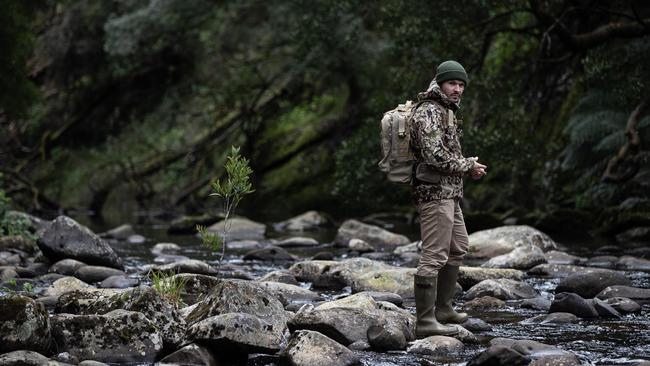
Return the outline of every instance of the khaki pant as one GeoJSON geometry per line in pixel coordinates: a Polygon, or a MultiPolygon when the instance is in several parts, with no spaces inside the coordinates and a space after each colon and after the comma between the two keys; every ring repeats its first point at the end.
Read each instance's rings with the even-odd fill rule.
{"type": "Polygon", "coordinates": [[[416,274],[423,276],[433,276],[446,264],[460,266],[469,246],[468,237],[462,212],[458,200],[452,199],[443,199],[419,204],[417,208],[420,215],[420,224],[422,243],[422,255],[419,261],[416,274]]]}

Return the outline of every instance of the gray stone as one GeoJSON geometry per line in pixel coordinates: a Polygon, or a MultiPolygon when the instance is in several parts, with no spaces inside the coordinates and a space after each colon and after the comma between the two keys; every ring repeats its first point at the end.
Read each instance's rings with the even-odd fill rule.
{"type": "Polygon", "coordinates": [[[503,278],[518,281],[522,281],[524,278],[524,272],[514,269],[499,269],[493,268],[473,267],[461,266],[459,270],[458,281],[463,289],[467,289],[487,279],[499,279],[503,278]]]}
{"type": "Polygon", "coordinates": [[[141,244],[146,242],[146,238],[144,236],[137,234],[133,234],[135,235],[131,235],[125,240],[130,244],[141,244]]]}
{"type": "Polygon", "coordinates": [[[615,268],[619,258],[615,256],[609,255],[603,255],[601,256],[596,256],[591,258],[587,261],[586,265],[593,267],[611,269],[615,268]]]}
{"type": "Polygon", "coordinates": [[[491,296],[481,296],[483,297],[478,297],[464,303],[463,306],[464,309],[468,309],[477,310],[489,308],[497,309],[506,307],[505,301],[496,298],[491,296]]]}
{"type": "Polygon", "coordinates": [[[616,297],[623,297],[628,298],[642,305],[646,304],[650,304],[650,289],[640,288],[628,286],[623,286],[618,285],[614,286],[610,286],[602,290],[596,297],[605,300],[609,298],[616,297]]]}
{"type": "Polygon", "coordinates": [[[136,278],[128,277],[124,275],[116,275],[108,277],[102,281],[99,285],[100,288],[118,288],[122,289],[127,288],[134,287],[138,286],[140,281],[136,278]]]}
{"type": "Polygon", "coordinates": [[[292,238],[287,238],[280,241],[274,244],[276,246],[285,248],[290,247],[312,247],[320,245],[318,241],[312,238],[306,237],[290,237],[292,238]]]}
{"type": "Polygon", "coordinates": [[[50,360],[46,357],[37,352],[26,350],[18,350],[0,355],[0,365],[7,366],[41,366],[46,365],[50,366],[69,365],[59,362],[50,360]]]}
{"type": "Polygon", "coordinates": [[[343,346],[319,332],[307,330],[301,330],[294,333],[286,348],[282,353],[282,357],[286,359],[291,365],[298,366],[346,366],[358,364],[360,360],[358,356],[347,348],[343,346]]]}
{"type": "Polygon", "coordinates": [[[544,254],[547,260],[547,263],[551,264],[570,265],[578,265],[586,263],[587,259],[583,257],[576,256],[560,251],[552,250],[544,254]]]}
{"type": "Polygon", "coordinates": [[[613,297],[605,299],[605,302],[621,313],[632,313],[637,312],[641,310],[641,306],[637,303],[628,298],[620,297],[613,297]]]}
{"type": "Polygon", "coordinates": [[[531,362],[530,358],[511,348],[504,346],[495,345],[487,348],[487,349],[480,353],[467,363],[467,366],[528,366],[531,362]]]}
{"type": "Polygon", "coordinates": [[[181,283],[183,286],[180,293],[182,301],[187,304],[194,304],[204,299],[217,285],[223,281],[219,278],[207,275],[184,273],[171,276],[170,280],[175,283],[181,283]]]}
{"type": "Polygon", "coordinates": [[[151,248],[151,252],[155,255],[168,254],[175,254],[181,250],[180,246],[174,243],[170,243],[165,242],[161,243],[157,243],[151,248]]]}
{"type": "Polygon", "coordinates": [[[539,264],[546,263],[546,258],[542,250],[537,246],[530,244],[525,244],[514,249],[509,253],[497,256],[492,258],[483,264],[482,267],[491,268],[511,268],[524,270],[529,269],[539,264]]]}
{"type": "Polygon", "coordinates": [[[0,236],[0,251],[4,251],[12,249],[16,249],[22,251],[26,253],[32,253],[36,252],[38,248],[35,241],[20,235],[14,235],[12,236],[0,236]]]}
{"type": "Polygon", "coordinates": [[[464,350],[464,344],[460,341],[452,337],[444,336],[432,336],[417,340],[407,349],[408,353],[418,354],[422,355],[439,356],[453,354],[458,354],[464,350]]]}
{"type": "Polygon", "coordinates": [[[355,251],[359,253],[363,253],[374,252],[375,248],[364,240],[354,238],[349,240],[348,247],[350,250],[355,251]]]}
{"type": "Polygon", "coordinates": [[[59,296],[65,293],[77,290],[86,289],[92,288],[93,287],[84,282],[74,277],[63,277],[53,282],[51,286],[45,289],[44,294],[46,296],[59,296]]]}
{"type": "Polygon", "coordinates": [[[375,301],[380,302],[380,301],[389,302],[398,306],[400,306],[403,302],[403,298],[398,294],[391,292],[368,291],[364,291],[357,294],[366,294],[372,297],[375,301]]]}
{"type": "Polygon", "coordinates": [[[541,297],[535,297],[537,298],[525,299],[523,300],[520,306],[523,308],[527,308],[539,310],[548,311],[550,308],[552,301],[548,299],[541,297]]]}
{"type": "Polygon", "coordinates": [[[300,285],[293,273],[286,269],[277,270],[270,272],[266,274],[262,277],[256,281],[263,282],[278,282],[290,284],[295,285],[300,285]]]}
{"type": "Polygon", "coordinates": [[[332,268],[339,266],[339,262],[331,260],[310,260],[294,263],[289,269],[289,271],[294,274],[297,280],[305,282],[314,282],[316,281],[332,268]]]}
{"type": "Polygon", "coordinates": [[[199,366],[214,366],[219,365],[218,362],[208,348],[194,343],[192,343],[159,360],[159,365],[170,365],[199,366]]]}
{"type": "Polygon", "coordinates": [[[637,271],[650,272],[650,260],[646,259],[629,256],[622,256],[616,264],[616,268],[628,271],[637,271]]]}
{"type": "MultiPolygon", "coordinates": [[[[227,223],[228,227],[226,241],[247,240],[259,240],[264,239],[266,229],[266,225],[252,221],[246,218],[241,217],[229,218],[227,223]]],[[[226,223],[224,219],[208,227],[207,230],[218,235],[222,235],[226,223]]]]}
{"type": "Polygon", "coordinates": [[[227,249],[232,250],[248,250],[261,249],[265,247],[266,245],[259,241],[255,240],[238,240],[236,241],[229,241],[226,245],[227,249]]]}
{"type": "Polygon", "coordinates": [[[600,317],[610,317],[619,318],[621,317],[620,313],[616,310],[610,305],[604,301],[597,298],[593,298],[595,299],[590,299],[590,301],[598,313],[600,317]]]}
{"type": "Polygon", "coordinates": [[[565,312],[554,312],[549,314],[542,314],[522,321],[521,324],[560,324],[575,323],[579,321],[579,318],[575,315],[571,313],[565,312]]]}
{"type": "Polygon", "coordinates": [[[162,254],[157,256],[156,256],[153,261],[154,263],[159,264],[167,264],[184,261],[185,260],[189,260],[190,258],[186,256],[182,255],[172,254],[162,254]]]}
{"type": "Polygon", "coordinates": [[[492,330],[492,326],[488,323],[478,318],[468,318],[465,322],[461,324],[461,326],[469,331],[488,331],[492,330]]]}
{"type": "Polygon", "coordinates": [[[281,262],[292,261],[296,259],[288,252],[284,249],[276,246],[269,246],[261,249],[256,249],[249,252],[244,255],[243,260],[255,260],[277,262],[281,262]]]}
{"type": "Polygon", "coordinates": [[[407,348],[408,343],[401,329],[383,325],[382,326],[375,325],[368,327],[367,334],[368,342],[372,349],[382,352],[393,350],[403,350],[407,348]]]}
{"type": "Polygon", "coordinates": [[[393,251],[396,247],[410,243],[410,240],[405,236],[393,233],[377,226],[365,224],[356,220],[347,220],[338,229],[335,241],[337,245],[346,247],[351,239],[360,239],[365,241],[378,251],[393,251]]]}
{"type": "Polygon", "coordinates": [[[578,295],[574,293],[569,293],[563,292],[555,295],[555,298],[548,312],[566,312],[571,313],[581,318],[594,318],[598,317],[598,313],[591,303],[578,295]]]}
{"type": "Polygon", "coordinates": [[[285,307],[293,303],[313,303],[311,302],[322,300],[321,296],[314,292],[296,285],[277,282],[257,282],[259,286],[267,291],[278,299],[285,307]]]}
{"type": "Polygon", "coordinates": [[[8,352],[18,350],[31,350],[41,352],[47,352],[50,344],[50,324],[48,314],[43,305],[34,301],[28,297],[17,295],[0,297],[0,353],[8,352]]]}
{"type": "Polygon", "coordinates": [[[397,255],[401,255],[407,253],[417,253],[421,251],[421,247],[422,243],[421,241],[417,241],[412,243],[411,243],[397,247],[393,250],[393,254],[397,255]]]}
{"type": "Polygon", "coordinates": [[[209,275],[212,274],[216,274],[217,272],[213,267],[206,263],[202,261],[194,259],[187,259],[176,262],[158,266],[154,266],[152,270],[168,274],[188,273],[209,275]]]}
{"type": "Polygon", "coordinates": [[[598,268],[594,267],[587,267],[572,265],[550,264],[541,264],[531,268],[528,272],[528,274],[539,276],[544,276],[554,278],[564,278],[576,273],[586,273],[595,271],[606,272],[606,271],[613,272],[617,272],[609,269],[598,268]]]}
{"type": "Polygon", "coordinates": [[[130,224],[124,224],[109,230],[104,233],[100,234],[103,237],[115,239],[120,240],[127,240],[131,235],[135,235],[136,233],[132,225],[130,224]]]}
{"type": "Polygon", "coordinates": [[[593,271],[572,274],[560,281],[555,291],[558,292],[573,292],[585,298],[592,298],[608,286],[619,285],[624,285],[628,286],[632,283],[623,273],[611,271],[591,270],[593,271]]]}
{"type": "Polygon", "coordinates": [[[489,342],[493,346],[502,346],[510,348],[515,351],[532,359],[533,360],[529,365],[546,366],[564,366],[579,365],[580,361],[572,353],[563,350],[557,347],[530,340],[525,340],[501,338],[494,338],[489,342]]]}
{"type": "Polygon", "coordinates": [[[489,296],[504,300],[514,300],[538,297],[539,293],[529,285],[523,282],[506,279],[498,279],[494,280],[485,280],[469,289],[463,298],[470,300],[478,297],[489,296]]]}
{"type": "Polygon", "coordinates": [[[123,310],[115,310],[104,315],[84,315],[58,314],[51,317],[52,329],[52,335],[58,350],[66,352],[79,359],[90,359],[110,363],[154,362],[163,346],[163,341],[154,324],[141,313],[123,310]]]}
{"type": "Polygon", "coordinates": [[[557,245],[549,236],[538,230],[529,226],[522,225],[520,226],[504,226],[496,228],[474,232],[469,237],[469,248],[468,257],[473,258],[490,258],[509,253],[517,247],[527,245],[534,245],[545,251],[553,249],[557,249],[557,245]]]}
{"type": "Polygon", "coordinates": [[[393,269],[387,269],[372,271],[360,276],[353,280],[351,286],[353,292],[369,291],[390,292],[397,294],[404,298],[414,298],[413,285],[413,277],[416,270],[412,268],[395,268],[393,269]]]}
{"type": "Polygon", "coordinates": [[[354,294],[332,301],[323,302],[314,308],[320,310],[328,309],[345,307],[346,308],[354,308],[363,309],[371,311],[377,308],[377,303],[371,295],[367,292],[362,292],[354,294]]]}
{"type": "Polygon", "coordinates": [[[93,283],[100,282],[111,276],[124,276],[127,274],[125,272],[117,269],[108,267],[100,266],[83,266],[78,269],[73,275],[78,278],[87,283],[93,283]]]}
{"type": "Polygon", "coordinates": [[[280,231],[300,231],[315,230],[322,226],[326,225],[330,222],[325,216],[316,211],[308,211],[302,214],[284,221],[275,224],[274,226],[275,230],[280,231]]]}
{"type": "Polygon", "coordinates": [[[54,273],[71,276],[80,268],[86,266],[86,264],[80,261],[72,259],[64,259],[55,263],[49,268],[49,272],[54,273]]]}
{"type": "Polygon", "coordinates": [[[84,360],[79,363],[78,366],[110,366],[107,364],[102,362],[91,360],[84,360]]]}

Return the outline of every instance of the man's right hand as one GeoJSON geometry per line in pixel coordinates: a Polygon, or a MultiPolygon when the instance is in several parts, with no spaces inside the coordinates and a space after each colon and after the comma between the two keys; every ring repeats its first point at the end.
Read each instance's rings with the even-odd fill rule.
{"type": "Polygon", "coordinates": [[[476,161],[473,168],[470,173],[470,175],[472,179],[477,180],[481,178],[486,175],[486,172],[487,166],[482,164],[477,161],[476,161]]]}

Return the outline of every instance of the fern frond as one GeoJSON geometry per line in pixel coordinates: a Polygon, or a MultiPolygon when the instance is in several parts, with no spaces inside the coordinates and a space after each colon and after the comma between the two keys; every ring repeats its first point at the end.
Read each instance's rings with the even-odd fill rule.
{"type": "Polygon", "coordinates": [[[606,111],[600,111],[588,114],[582,114],[572,117],[572,123],[572,128],[567,131],[570,137],[571,142],[579,144],[590,143],[594,144],[599,140],[614,132],[624,128],[626,121],[626,113],[608,110],[606,111]]]}
{"type": "Polygon", "coordinates": [[[619,130],[609,135],[600,141],[592,150],[599,152],[614,153],[622,146],[626,143],[626,139],[624,130],[619,130]]]}

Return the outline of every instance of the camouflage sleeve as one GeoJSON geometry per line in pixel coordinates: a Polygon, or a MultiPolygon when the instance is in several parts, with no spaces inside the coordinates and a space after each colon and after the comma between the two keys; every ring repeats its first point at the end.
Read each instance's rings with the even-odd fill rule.
{"type": "Polygon", "coordinates": [[[443,124],[445,120],[446,114],[441,108],[432,107],[429,105],[423,105],[417,109],[413,117],[412,125],[414,129],[412,135],[415,139],[415,145],[420,151],[422,162],[431,166],[443,174],[467,174],[474,166],[475,160],[472,158],[464,158],[460,151],[454,152],[450,147],[445,145],[443,137],[444,131],[443,124]]]}

